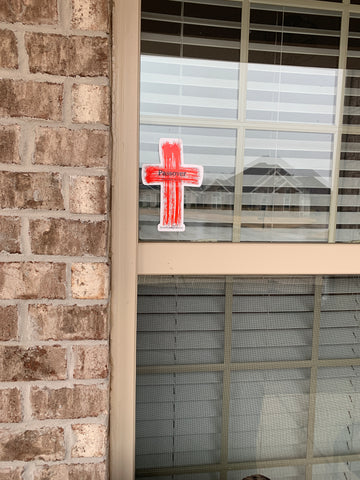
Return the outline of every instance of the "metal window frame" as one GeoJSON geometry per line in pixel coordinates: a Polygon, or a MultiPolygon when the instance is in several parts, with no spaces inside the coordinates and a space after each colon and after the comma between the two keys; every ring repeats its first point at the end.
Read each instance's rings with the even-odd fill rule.
{"type": "MultiPolygon", "coordinates": [[[[135,420],[136,330],[137,275],[144,275],[315,275],[360,274],[360,245],[346,244],[308,244],[216,243],[138,243],[138,159],[139,111],[140,0],[114,0],[113,8],[112,95],[113,116],[112,121],[113,144],[112,209],[112,252],[111,348],[110,469],[110,479],[132,480],[135,474],[135,420]]],[[[343,12],[342,27],[347,24],[350,12],[360,14],[360,5],[350,5],[350,0],[338,3],[303,0],[251,0],[252,4],[256,3],[283,6],[291,6],[343,12]]],[[[302,465],[334,461],[334,457],[257,462],[258,468],[287,465],[302,465]]],[[[227,365],[225,369],[272,368],[283,368],[284,362],[272,362],[265,365],[255,363],[227,365]]],[[[334,361],[312,360],[304,362],[289,362],[288,368],[330,366],[334,361]]],[[[359,127],[347,126],[337,130],[335,124],[334,131],[339,136],[346,131],[359,133],[359,127]]],[[[337,461],[360,460],[360,455],[335,457],[337,461]]],[[[360,359],[336,361],[336,365],[360,364],[360,359]]],[[[227,469],[251,468],[252,463],[228,465],[227,469]]],[[[255,123],[254,129],[273,129],[274,125],[255,123]]],[[[346,56],[346,42],[342,37],[341,56],[343,63],[346,56]]],[[[276,129],[289,131],[289,125],[276,123],[276,129]]],[[[340,148],[334,154],[334,165],[339,160],[340,148]]],[[[196,366],[185,366],[178,371],[191,371],[196,366]]],[[[309,131],[309,126],[296,125],[296,130],[303,128],[309,131]]],[[[249,8],[249,0],[243,0],[244,9],[249,8]]],[[[311,469],[307,468],[307,480],[311,480],[311,469]]],[[[152,122],[164,124],[164,119],[158,118],[152,122]]],[[[181,124],[187,125],[191,121],[183,118],[181,124]]],[[[243,128],[245,124],[236,122],[236,128],[243,128]]],[[[223,127],[232,126],[232,122],[223,122],[223,127]]],[[[203,125],[209,125],[213,122],[198,121],[203,125]]],[[[223,364],[211,368],[223,370],[223,364]]],[[[197,125],[197,120],[192,118],[191,125],[197,125]]],[[[322,131],[322,126],[311,130],[322,131]]],[[[215,467],[204,471],[217,471],[215,467]]],[[[190,470],[185,467],[180,470],[185,472],[190,470]]]]}

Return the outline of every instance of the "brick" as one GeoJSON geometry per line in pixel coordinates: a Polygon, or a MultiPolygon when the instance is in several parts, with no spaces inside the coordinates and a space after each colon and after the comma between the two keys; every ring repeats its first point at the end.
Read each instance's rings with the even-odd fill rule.
{"type": "Polygon", "coordinates": [[[14,32],[7,30],[0,30],[0,68],[14,69],[18,68],[18,54],[16,38],[14,32]]]}
{"type": "Polygon", "coordinates": [[[45,380],[57,380],[66,378],[66,349],[56,346],[41,346],[27,348],[18,346],[0,346],[0,381],[22,381],[45,380]]]}
{"type": "Polygon", "coordinates": [[[0,252],[11,253],[21,253],[20,244],[20,219],[15,217],[8,217],[0,216],[0,252]]]}
{"type": "Polygon", "coordinates": [[[104,299],[108,297],[109,293],[109,269],[108,265],[100,263],[74,263],[72,266],[72,297],[80,299],[104,299]]]}
{"type": "Polygon", "coordinates": [[[23,468],[19,467],[6,467],[4,468],[0,468],[0,480],[21,480],[23,479],[22,475],[23,471],[23,468]]]}
{"type": "Polygon", "coordinates": [[[110,114],[109,106],[109,88],[106,86],[102,86],[81,84],[79,85],[74,85],[72,89],[72,117],[74,122],[79,123],[101,123],[109,126],[109,112],[110,114]]]}
{"type": "Polygon", "coordinates": [[[55,75],[92,77],[97,76],[108,76],[108,56],[109,48],[107,39],[99,37],[75,36],[68,37],[60,35],[55,35],[39,33],[28,33],[25,37],[25,41],[27,52],[29,56],[29,64],[30,72],[35,73],[47,73],[55,75]]]}
{"type": "Polygon", "coordinates": [[[88,30],[109,31],[109,4],[108,0],[72,0],[72,20],[71,24],[74,29],[88,30]]]}
{"type": "Polygon", "coordinates": [[[56,298],[61,299],[65,298],[66,292],[65,286],[66,278],[66,264],[40,263],[35,263],[5,262],[0,264],[0,299],[17,299],[56,298]]]}
{"type": "Polygon", "coordinates": [[[61,175],[54,173],[34,173],[12,172],[4,171],[0,173],[0,208],[40,209],[53,210],[64,210],[64,203],[62,191],[62,180],[61,175]]]}
{"type": "Polygon", "coordinates": [[[104,345],[92,346],[83,346],[78,345],[78,346],[73,347],[74,361],[74,378],[79,379],[106,378],[108,375],[108,347],[104,345]]]}
{"type": "Polygon", "coordinates": [[[107,412],[107,390],[96,385],[76,385],[72,388],[65,387],[57,389],[34,387],[31,392],[31,400],[33,417],[40,420],[49,419],[73,419],[85,417],[96,417],[107,412]]]}
{"type": "Polygon", "coordinates": [[[106,339],[108,335],[107,316],[107,306],[103,305],[81,306],[74,305],[70,306],[59,305],[57,306],[41,305],[29,305],[29,314],[33,335],[40,340],[99,340],[106,339]]]}
{"type": "Polygon", "coordinates": [[[68,465],[64,464],[58,465],[48,465],[35,467],[34,480],[107,480],[106,464],[102,463],[98,463],[96,464],[72,464],[68,465]]]}
{"type": "Polygon", "coordinates": [[[42,0],[27,0],[23,1],[15,0],[4,0],[0,2],[0,21],[8,22],[12,23],[19,22],[26,24],[54,24],[57,20],[57,4],[56,0],[48,0],[45,2],[42,0]]]}
{"type": "Polygon", "coordinates": [[[100,457],[105,455],[106,451],[106,428],[104,425],[92,424],[81,424],[79,425],[72,425],[72,429],[74,437],[74,444],[71,451],[71,456],[76,458],[85,457],[100,457]]]}
{"type": "Polygon", "coordinates": [[[0,341],[5,341],[17,339],[18,333],[18,314],[16,306],[10,305],[12,306],[0,306],[0,341]]]}
{"type": "Polygon", "coordinates": [[[45,82],[23,81],[18,81],[7,79],[0,79],[0,116],[9,117],[28,117],[51,120],[62,120],[63,85],[45,82]]]}
{"type": "Polygon", "coordinates": [[[107,249],[107,222],[102,221],[98,222],[94,222],[75,220],[59,219],[31,220],[30,225],[31,248],[33,253],[47,255],[58,255],[79,256],[84,255],[105,256],[107,249]]]}
{"type": "Polygon", "coordinates": [[[107,210],[107,183],[105,177],[76,176],[74,177],[70,177],[70,210],[73,213],[88,214],[105,214],[107,210]]]}
{"type": "Polygon", "coordinates": [[[64,432],[62,428],[55,428],[46,427],[36,430],[28,430],[16,431],[7,429],[3,429],[0,433],[0,461],[26,461],[37,460],[54,461],[64,459],[65,453],[64,436],[64,432]]]}
{"type": "Polygon", "coordinates": [[[64,128],[52,128],[42,127],[37,130],[36,139],[36,148],[34,157],[35,163],[39,164],[50,165],[94,167],[105,167],[108,165],[109,149],[109,136],[108,132],[101,130],[71,130],[64,128]]]}
{"type": "Polygon", "coordinates": [[[0,423],[15,423],[20,422],[22,418],[21,407],[21,396],[20,391],[16,388],[11,388],[9,389],[4,389],[0,390],[0,423]]]}
{"type": "Polygon", "coordinates": [[[13,164],[20,164],[19,149],[19,144],[20,130],[18,126],[15,125],[11,126],[0,126],[0,163],[13,164]]]}

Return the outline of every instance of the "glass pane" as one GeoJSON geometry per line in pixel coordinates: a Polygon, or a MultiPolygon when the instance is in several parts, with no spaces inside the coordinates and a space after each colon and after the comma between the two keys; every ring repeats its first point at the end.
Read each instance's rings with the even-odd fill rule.
{"type": "Polygon", "coordinates": [[[343,463],[329,463],[317,465],[313,465],[312,470],[312,476],[313,480],[353,480],[358,480],[360,477],[360,462],[345,462],[343,463]]]}
{"type": "Polygon", "coordinates": [[[302,457],[306,455],[307,432],[310,373],[307,369],[287,370],[243,371],[231,372],[230,414],[229,423],[229,461],[258,461],[302,457]]]}
{"type": "Polygon", "coordinates": [[[137,398],[136,407],[137,411],[136,428],[136,468],[145,468],[164,467],[184,465],[211,464],[219,462],[221,441],[222,385],[222,372],[205,372],[203,373],[184,373],[137,375],[137,398]]]}
{"type": "Polygon", "coordinates": [[[321,124],[333,124],[335,120],[337,73],[341,19],[338,13],[310,11],[310,10],[258,5],[252,8],[250,18],[249,57],[246,120],[280,122],[291,122],[321,124]]]}
{"type": "Polygon", "coordinates": [[[208,363],[222,363],[224,356],[224,335],[225,283],[224,279],[212,280],[200,283],[199,280],[191,278],[174,279],[164,277],[160,285],[146,282],[138,286],[137,362],[139,366],[150,365],[208,363]]]}
{"type": "MultiPolygon", "coordinates": [[[[210,241],[231,241],[232,236],[236,145],[236,129],[230,129],[147,125],[143,125],[140,130],[140,166],[147,164],[159,165],[159,139],[162,137],[181,138],[183,142],[184,164],[202,165],[204,169],[204,176],[201,188],[184,187],[184,220],[186,224],[186,230],[181,232],[166,232],[165,240],[210,241]]],[[[164,240],[164,232],[159,232],[157,228],[160,218],[160,187],[140,184],[140,227],[139,236],[141,240],[164,240]]]]}
{"type": "Polygon", "coordinates": [[[250,121],[292,122],[319,124],[333,124],[335,120],[336,94],[337,88],[337,70],[328,68],[300,67],[283,65],[255,64],[249,63],[248,68],[247,99],[246,119],[250,121]]]}
{"type": "Polygon", "coordinates": [[[347,58],[346,83],[344,105],[344,112],[343,123],[351,125],[360,125],[360,92],[359,88],[360,84],[360,37],[359,33],[360,23],[360,16],[356,15],[352,15],[349,24],[349,33],[347,58]]]}
{"type": "Polygon", "coordinates": [[[238,88],[239,68],[238,63],[209,60],[181,58],[165,56],[158,56],[142,55],[141,60],[141,76],[142,74],[140,101],[140,114],[152,115],[183,116],[232,119],[236,119],[238,114],[238,88]]]}
{"type": "Polygon", "coordinates": [[[347,134],[342,136],[342,145],[339,176],[338,203],[336,225],[336,238],[337,242],[360,242],[360,135],[347,134]]]}
{"type": "Polygon", "coordinates": [[[314,456],[324,456],[358,454],[360,447],[360,366],[344,367],[320,368],[318,372],[316,404],[316,412],[314,442],[314,456]]]}
{"type": "Polygon", "coordinates": [[[305,476],[305,466],[287,466],[289,467],[265,468],[261,468],[248,470],[234,471],[229,471],[227,474],[227,480],[239,480],[251,475],[261,474],[268,478],[272,480],[304,480],[305,476]]]}
{"type": "Polygon", "coordinates": [[[360,278],[356,277],[328,277],[324,281],[321,305],[321,324],[320,335],[319,358],[323,359],[336,358],[358,358],[360,355],[360,347],[359,343],[360,333],[360,278]]]}
{"type": "Polygon", "coordinates": [[[273,65],[286,65],[322,68],[337,68],[340,39],[341,15],[337,12],[331,12],[266,5],[257,5],[251,9],[250,20],[250,27],[249,62],[273,65]]]}
{"type": "Polygon", "coordinates": [[[247,130],[245,138],[245,145],[241,223],[241,241],[289,242],[298,241],[327,242],[331,187],[331,173],[333,138],[332,134],[247,130]]]}
{"type": "Polygon", "coordinates": [[[233,305],[232,362],[272,361],[289,360],[304,360],[311,359],[312,341],[312,331],[314,300],[314,281],[312,277],[306,278],[282,277],[277,278],[256,279],[252,281],[248,278],[234,278],[233,295],[233,305]]]}

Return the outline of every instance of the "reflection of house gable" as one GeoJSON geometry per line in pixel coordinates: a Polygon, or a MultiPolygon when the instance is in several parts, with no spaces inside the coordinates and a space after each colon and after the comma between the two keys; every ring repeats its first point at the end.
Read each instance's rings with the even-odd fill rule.
{"type": "Polygon", "coordinates": [[[319,180],[319,174],[313,170],[307,169],[297,169],[285,168],[276,164],[269,164],[262,162],[244,169],[244,175],[242,201],[243,209],[274,210],[288,210],[299,211],[303,212],[312,210],[314,211],[323,210],[326,203],[321,197],[330,195],[330,188],[319,180]]]}
{"type": "MultiPolygon", "coordinates": [[[[269,164],[262,161],[245,168],[242,177],[242,188],[241,201],[243,210],[269,210],[274,211],[289,210],[301,212],[318,211],[326,211],[328,202],[323,199],[330,194],[330,187],[319,180],[319,174],[312,169],[293,169],[288,166],[284,167],[278,164],[269,164]]],[[[236,175],[221,173],[212,167],[210,173],[205,167],[203,185],[198,188],[185,188],[184,201],[186,209],[219,209],[226,210],[233,209],[236,175]]],[[[160,187],[145,186],[140,184],[140,207],[158,207],[160,199],[160,187]]]]}

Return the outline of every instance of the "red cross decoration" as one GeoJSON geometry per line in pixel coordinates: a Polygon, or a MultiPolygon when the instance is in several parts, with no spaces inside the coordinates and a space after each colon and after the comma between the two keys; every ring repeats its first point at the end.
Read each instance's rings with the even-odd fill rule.
{"type": "Polygon", "coordinates": [[[159,142],[160,165],[143,165],[142,170],[142,180],[145,185],[161,185],[160,208],[160,223],[158,226],[158,231],[185,231],[184,218],[184,187],[187,186],[197,187],[201,186],[203,178],[203,167],[195,165],[183,165],[183,147],[181,139],[171,139],[161,138],[159,142]]]}

